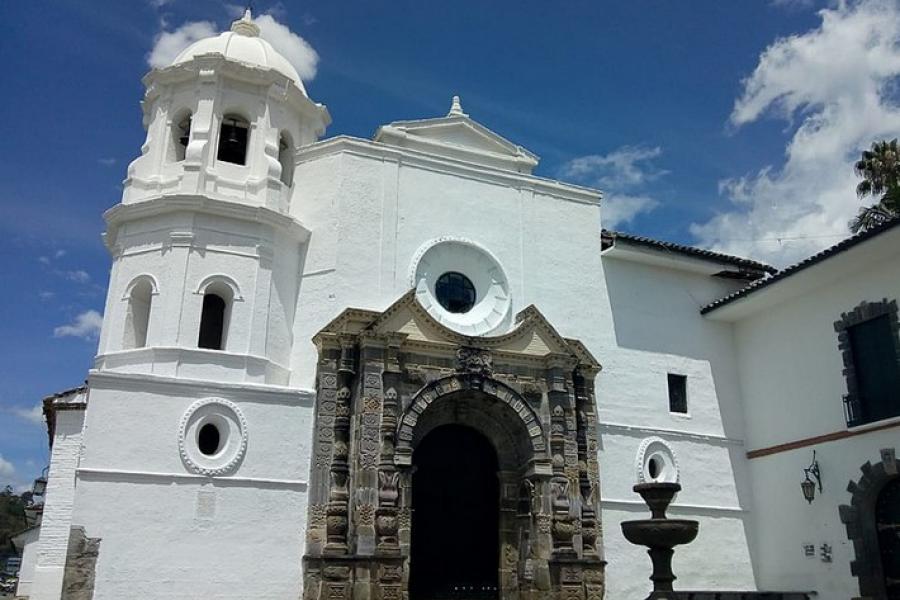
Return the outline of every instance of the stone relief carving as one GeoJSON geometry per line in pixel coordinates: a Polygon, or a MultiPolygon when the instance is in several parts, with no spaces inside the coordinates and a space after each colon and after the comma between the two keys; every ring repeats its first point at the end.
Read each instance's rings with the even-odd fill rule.
{"type": "Polygon", "coordinates": [[[491,354],[489,351],[468,347],[460,347],[456,353],[458,371],[486,376],[490,377],[493,373],[493,362],[491,354]]]}

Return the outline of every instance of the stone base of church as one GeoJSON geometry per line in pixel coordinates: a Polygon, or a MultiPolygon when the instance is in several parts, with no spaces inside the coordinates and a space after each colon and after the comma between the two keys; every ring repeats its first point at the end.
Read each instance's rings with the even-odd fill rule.
{"type": "MultiPolygon", "coordinates": [[[[304,586],[302,600],[434,600],[410,598],[408,575],[408,559],[401,557],[342,556],[322,557],[306,556],[304,560],[304,586]]],[[[497,600],[602,600],[604,593],[604,561],[598,558],[575,558],[559,557],[548,561],[528,560],[515,573],[501,573],[497,600]]]]}

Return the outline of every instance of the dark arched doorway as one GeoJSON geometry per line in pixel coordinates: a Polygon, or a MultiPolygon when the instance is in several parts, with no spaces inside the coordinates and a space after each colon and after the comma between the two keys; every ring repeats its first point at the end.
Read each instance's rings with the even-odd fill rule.
{"type": "Polygon", "coordinates": [[[885,485],[879,494],[876,504],[875,516],[877,533],[887,600],[900,600],[900,478],[895,478],[885,485]]]}
{"type": "Polygon", "coordinates": [[[498,462],[496,453],[490,441],[473,429],[462,425],[450,424],[435,428],[420,442],[413,455],[412,500],[413,515],[411,536],[410,579],[411,600],[442,600],[456,598],[492,600],[498,598],[499,516],[498,462]]]}

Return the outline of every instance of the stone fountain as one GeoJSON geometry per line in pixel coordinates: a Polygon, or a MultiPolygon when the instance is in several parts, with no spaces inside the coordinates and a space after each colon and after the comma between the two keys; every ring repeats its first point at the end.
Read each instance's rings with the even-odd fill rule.
{"type": "Polygon", "coordinates": [[[621,522],[622,532],[626,539],[633,544],[647,546],[654,570],[650,578],[653,582],[653,591],[648,598],[661,598],[660,592],[673,592],[672,582],[676,579],[671,567],[674,546],[689,543],[694,540],[698,532],[698,521],[683,519],[668,519],[664,513],[674,496],[681,488],[679,483],[639,483],[632,488],[639,493],[651,511],[651,518],[621,522]]]}

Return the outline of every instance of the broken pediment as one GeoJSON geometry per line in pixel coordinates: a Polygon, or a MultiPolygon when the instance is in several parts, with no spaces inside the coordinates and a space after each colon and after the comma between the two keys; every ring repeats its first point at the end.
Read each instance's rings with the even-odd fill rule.
{"type": "Polygon", "coordinates": [[[462,111],[458,97],[454,97],[453,104],[447,116],[438,118],[395,122],[381,127],[376,133],[374,141],[438,156],[516,172],[530,174],[538,162],[538,157],[473,120],[462,111]]]}
{"type": "Polygon", "coordinates": [[[437,321],[417,300],[415,290],[411,290],[382,313],[348,308],[317,334],[315,340],[320,345],[329,339],[336,340],[343,335],[365,335],[406,346],[416,346],[429,353],[454,354],[459,347],[472,347],[488,350],[499,359],[512,362],[540,360],[544,362],[558,362],[569,367],[600,371],[600,365],[579,341],[564,339],[537,309],[531,305],[517,314],[515,327],[509,332],[495,336],[469,336],[456,332],[437,321]]]}

